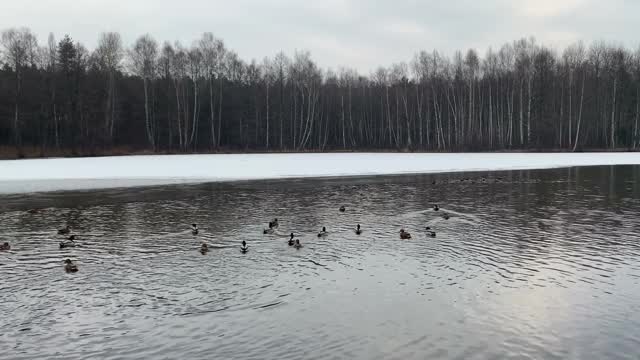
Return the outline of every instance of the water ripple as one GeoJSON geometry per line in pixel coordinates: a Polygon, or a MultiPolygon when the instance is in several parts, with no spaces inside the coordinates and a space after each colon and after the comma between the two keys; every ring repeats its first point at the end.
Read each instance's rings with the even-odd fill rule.
{"type": "Polygon", "coordinates": [[[632,358],[639,345],[640,251],[640,167],[597,167],[538,171],[312,180],[291,180],[171,186],[27,195],[0,199],[0,242],[11,242],[12,250],[0,252],[0,310],[6,321],[0,322],[0,341],[10,349],[12,359],[122,358],[363,359],[632,358]],[[69,224],[80,246],[60,250],[57,229],[69,224]],[[65,274],[63,262],[68,257],[81,269],[77,274],[65,274]],[[274,234],[262,234],[269,220],[278,217],[280,225],[274,234]],[[286,244],[291,232],[304,244],[298,251],[286,244]],[[399,240],[401,227],[412,234],[412,240],[399,240]],[[188,226],[197,222],[201,232],[193,237],[188,226]],[[238,248],[244,239],[251,248],[245,255],[238,248]],[[324,225],[329,233],[325,238],[315,236],[324,225]],[[436,231],[437,237],[427,236],[426,225],[436,231]],[[208,253],[198,252],[202,243],[208,243],[208,253]],[[363,234],[355,235],[356,224],[362,224],[363,234]],[[29,208],[42,209],[36,214],[27,213],[29,208]]]}

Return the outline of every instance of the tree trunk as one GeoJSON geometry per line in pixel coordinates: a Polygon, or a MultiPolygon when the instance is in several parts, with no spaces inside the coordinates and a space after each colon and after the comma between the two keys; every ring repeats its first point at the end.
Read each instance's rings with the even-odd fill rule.
{"type": "Polygon", "coordinates": [[[214,105],[213,84],[213,78],[210,74],[208,77],[209,83],[210,116],[210,124],[211,140],[211,144],[212,148],[215,148],[216,144],[216,140],[215,119],[215,109],[214,105]]]}
{"type": "Polygon", "coordinates": [[[222,77],[220,77],[219,84],[219,96],[218,98],[219,102],[218,107],[218,127],[216,143],[216,148],[219,148],[221,143],[221,138],[222,116],[223,94],[223,81],[222,77]]]}
{"type": "Polygon", "coordinates": [[[267,84],[266,89],[266,149],[268,150],[270,146],[269,139],[270,141],[270,132],[269,134],[270,128],[270,120],[269,116],[270,111],[269,104],[269,84],[267,84]]]}
{"type": "Polygon", "coordinates": [[[522,79],[520,83],[520,105],[519,110],[520,120],[519,124],[520,134],[520,146],[523,146],[524,142],[524,128],[523,123],[524,119],[524,115],[523,110],[524,112],[523,105],[523,95],[524,79],[522,79]]]}
{"type": "Polygon", "coordinates": [[[531,115],[532,93],[532,80],[530,75],[527,80],[528,94],[527,116],[527,146],[530,147],[531,145],[531,115]]]}
{"type": "Polygon", "coordinates": [[[634,137],[633,148],[635,149],[637,148],[638,140],[639,140],[638,125],[640,117],[640,86],[637,87],[636,104],[636,112],[634,128],[634,137]]]}
{"type": "Polygon", "coordinates": [[[154,138],[153,133],[153,129],[150,123],[150,119],[148,99],[149,95],[148,94],[148,80],[143,78],[144,96],[145,119],[145,121],[147,132],[148,139],[152,147],[154,152],[156,150],[154,138]]]}
{"type": "Polygon", "coordinates": [[[191,135],[190,134],[189,143],[190,145],[193,144],[196,131],[197,127],[198,115],[198,88],[197,79],[193,79],[194,95],[194,103],[193,107],[191,135]]]}
{"type": "Polygon", "coordinates": [[[616,79],[615,77],[613,86],[612,107],[611,115],[610,130],[610,143],[611,149],[615,149],[616,145],[615,136],[616,127],[615,122],[616,98],[617,86],[617,77],[616,79]]]}
{"type": "Polygon", "coordinates": [[[575,139],[574,141],[573,150],[575,152],[577,148],[579,139],[580,130],[582,115],[583,107],[584,93],[586,76],[586,72],[583,73],[583,78],[582,85],[580,102],[578,120],[575,139]]]}

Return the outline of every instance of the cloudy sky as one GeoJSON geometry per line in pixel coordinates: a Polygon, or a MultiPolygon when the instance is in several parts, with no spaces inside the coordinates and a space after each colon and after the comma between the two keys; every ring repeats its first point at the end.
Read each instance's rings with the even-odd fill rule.
{"type": "Polygon", "coordinates": [[[497,48],[506,42],[526,36],[535,36],[539,42],[558,47],[577,40],[583,40],[588,43],[595,40],[613,41],[635,49],[639,45],[640,1],[633,0],[345,0],[35,0],[3,1],[0,12],[0,28],[27,26],[37,33],[43,43],[50,31],[58,38],[67,33],[90,48],[94,46],[99,34],[105,31],[119,31],[128,45],[142,33],[150,33],[158,40],[180,40],[187,45],[207,30],[221,38],[245,60],[273,55],[281,50],[290,53],[297,49],[309,50],[322,67],[350,66],[366,73],[378,66],[409,60],[418,49],[439,50],[449,54],[458,49],[476,48],[483,54],[489,46],[497,48]]]}

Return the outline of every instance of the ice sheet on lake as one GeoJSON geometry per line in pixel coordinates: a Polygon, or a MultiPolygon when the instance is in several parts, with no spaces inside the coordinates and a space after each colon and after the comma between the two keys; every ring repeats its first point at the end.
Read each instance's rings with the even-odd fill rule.
{"type": "Polygon", "coordinates": [[[85,158],[67,158],[0,161],[0,193],[20,193],[63,190],[88,189],[203,182],[289,178],[431,173],[496,170],[515,170],[578,166],[605,165],[640,165],[640,154],[636,153],[414,153],[329,153],[325,154],[244,154],[132,156],[85,158]]]}

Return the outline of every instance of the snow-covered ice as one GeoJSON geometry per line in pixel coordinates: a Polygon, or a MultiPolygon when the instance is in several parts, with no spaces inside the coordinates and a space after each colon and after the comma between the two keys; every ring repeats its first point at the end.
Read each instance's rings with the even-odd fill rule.
{"type": "Polygon", "coordinates": [[[314,154],[239,154],[130,156],[86,158],[66,158],[0,161],[0,193],[14,193],[156,185],[167,184],[289,178],[434,173],[469,171],[515,170],[598,165],[640,165],[640,154],[636,153],[326,153],[314,154]]]}

